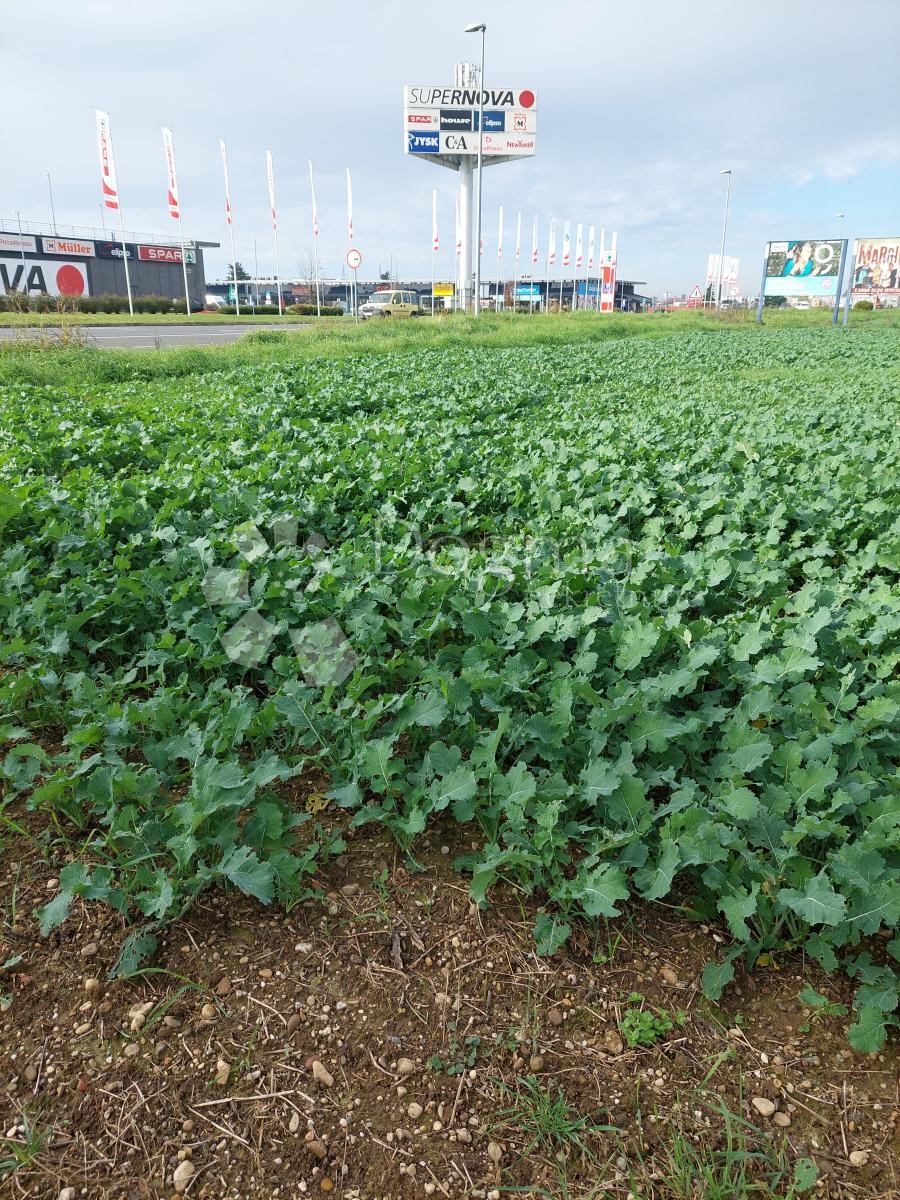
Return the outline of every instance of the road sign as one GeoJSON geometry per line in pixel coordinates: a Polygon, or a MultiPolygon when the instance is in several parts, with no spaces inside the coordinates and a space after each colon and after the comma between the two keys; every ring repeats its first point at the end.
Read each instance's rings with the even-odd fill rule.
{"type": "Polygon", "coordinates": [[[357,248],[353,247],[347,250],[346,259],[347,266],[354,271],[358,270],[362,263],[362,254],[357,248]]]}
{"type": "Polygon", "coordinates": [[[437,297],[452,297],[455,293],[455,285],[451,282],[438,282],[434,284],[433,295],[437,297]]]}

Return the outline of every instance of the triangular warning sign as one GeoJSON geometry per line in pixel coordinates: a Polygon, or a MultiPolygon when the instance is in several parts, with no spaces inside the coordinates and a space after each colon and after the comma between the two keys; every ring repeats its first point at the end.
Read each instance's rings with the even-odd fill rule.
{"type": "Polygon", "coordinates": [[[689,295],[689,299],[702,299],[703,294],[699,285],[695,285],[689,295]]]}

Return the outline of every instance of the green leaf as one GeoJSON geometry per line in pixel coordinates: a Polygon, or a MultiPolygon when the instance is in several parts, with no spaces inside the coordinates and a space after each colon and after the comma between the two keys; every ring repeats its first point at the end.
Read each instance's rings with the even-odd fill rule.
{"type": "Polygon", "coordinates": [[[128,978],[136,974],[142,962],[155,953],[158,945],[158,938],[151,931],[138,929],[130,934],[124,941],[116,962],[107,975],[109,979],[128,978]]]}
{"type": "Polygon", "coordinates": [[[420,726],[432,728],[440,725],[449,712],[448,706],[441,692],[437,689],[432,689],[427,694],[418,696],[410,715],[414,723],[420,726]]]}
{"type": "Polygon", "coordinates": [[[757,907],[757,898],[759,890],[759,884],[754,882],[749,891],[739,888],[732,893],[720,899],[717,906],[726,918],[730,931],[735,938],[744,941],[750,940],[751,934],[750,928],[747,924],[747,919],[755,914],[757,907]]]}
{"type": "Polygon", "coordinates": [[[615,917],[621,914],[615,906],[617,902],[628,898],[630,893],[625,872],[621,867],[609,864],[604,864],[588,872],[576,885],[571,898],[578,900],[587,915],[591,917],[615,917]]]}
{"type": "Polygon", "coordinates": [[[846,899],[831,888],[827,874],[821,870],[817,875],[808,880],[802,892],[795,889],[782,889],[777,893],[780,903],[798,914],[811,925],[826,925],[833,926],[839,924],[844,917],[846,909],[846,899]]]}
{"type": "Polygon", "coordinates": [[[457,811],[456,806],[463,806],[474,798],[477,788],[476,778],[471,768],[461,765],[449,774],[433,782],[429,793],[432,803],[432,810],[437,812],[446,809],[450,804],[454,804],[454,811],[457,811]]]}
{"type": "Polygon", "coordinates": [[[611,795],[621,782],[621,774],[610,761],[602,759],[594,759],[582,770],[579,781],[581,786],[583,800],[590,805],[594,804],[598,798],[611,795]]]}
{"type": "Polygon", "coordinates": [[[735,955],[731,953],[720,962],[713,962],[707,963],[703,970],[701,978],[703,993],[709,999],[715,1001],[719,1000],[725,988],[734,979],[735,971],[732,960],[735,955]]]}
{"type": "Polygon", "coordinates": [[[660,630],[648,622],[632,619],[624,624],[614,664],[623,672],[630,671],[652,652],[660,637],[660,630]]]}
{"type": "Polygon", "coordinates": [[[255,898],[264,904],[270,903],[273,896],[273,872],[270,864],[261,862],[250,848],[245,846],[234,846],[221,861],[217,871],[224,876],[242,892],[255,898]]]}
{"type": "Polygon", "coordinates": [[[65,889],[59,891],[47,904],[36,910],[35,914],[39,920],[39,928],[41,936],[45,937],[62,923],[67,916],[74,898],[74,892],[65,889]]]}
{"type": "Polygon", "coordinates": [[[539,913],[535,923],[534,932],[537,954],[543,957],[551,956],[564,945],[571,933],[571,926],[557,917],[539,913]]]}
{"type": "Polygon", "coordinates": [[[848,1040],[853,1047],[863,1053],[875,1053],[882,1049],[886,1041],[888,1028],[896,1022],[879,1007],[864,1007],[859,1010],[856,1022],[847,1031],[848,1040]]]}
{"type": "Polygon", "coordinates": [[[794,1168],[793,1185],[797,1191],[806,1191],[814,1187],[818,1179],[819,1172],[816,1163],[807,1156],[796,1160],[794,1168]]]}
{"type": "Polygon", "coordinates": [[[643,868],[635,873],[634,878],[635,885],[642,896],[648,900],[656,900],[667,894],[671,887],[674,875],[680,863],[680,852],[678,847],[672,840],[665,840],[661,843],[662,849],[654,867],[643,868]]]}

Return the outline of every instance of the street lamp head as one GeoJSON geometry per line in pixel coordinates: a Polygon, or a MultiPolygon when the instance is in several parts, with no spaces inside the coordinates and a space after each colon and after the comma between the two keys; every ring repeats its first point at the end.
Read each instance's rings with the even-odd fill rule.
{"type": "Polygon", "coordinates": [[[471,24],[465,27],[464,32],[468,33],[485,32],[486,30],[486,23],[474,23],[476,24],[471,24]]]}
{"type": "Polygon", "coordinates": [[[724,169],[720,171],[720,174],[730,175],[732,174],[732,170],[733,169],[729,168],[728,169],[724,169]]]}

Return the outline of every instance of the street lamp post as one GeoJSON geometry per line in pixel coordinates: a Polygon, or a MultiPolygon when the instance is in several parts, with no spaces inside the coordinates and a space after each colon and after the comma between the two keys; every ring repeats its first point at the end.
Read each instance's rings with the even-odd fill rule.
{"type": "Polygon", "coordinates": [[[477,172],[478,184],[475,253],[475,284],[474,311],[476,316],[480,315],[481,285],[481,256],[483,149],[484,80],[485,44],[486,23],[478,23],[465,26],[465,33],[481,33],[481,59],[479,81],[479,110],[477,172]]]}
{"type": "Polygon", "coordinates": [[[716,307],[718,312],[721,308],[724,259],[726,240],[732,169],[728,168],[719,172],[727,176],[727,183],[723,225],[719,265],[716,307]]]}
{"type": "Polygon", "coordinates": [[[842,240],[843,231],[845,215],[843,212],[835,214],[840,220],[839,240],[842,240]]]}

